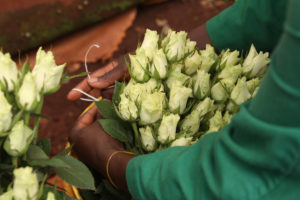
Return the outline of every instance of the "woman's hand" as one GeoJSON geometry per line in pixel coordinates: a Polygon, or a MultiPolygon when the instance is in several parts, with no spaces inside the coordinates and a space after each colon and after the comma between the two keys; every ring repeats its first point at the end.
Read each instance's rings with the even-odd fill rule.
{"type": "MultiPolygon", "coordinates": [[[[97,70],[91,74],[90,78],[86,78],[77,85],[75,87],[85,92],[95,96],[100,96],[100,92],[102,96],[104,98],[111,98],[111,96],[113,92],[113,88],[106,88],[114,84],[116,80],[120,80],[128,77],[128,70],[126,65],[125,64],[124,57],[120,57],[120,58],[115,60],[111,62],[105,66],[97,70]]],[[[73,90],[72,90],[67,94],[67,99],[73,101],[78,99],[83,96],[80,92],[73,90]]]]}
{"type": "Polygon", "coordinates": [[[97,115],[98,111],[96,106],[94,106],[82,116],[78,120],[69,137],[70,142],[74,145],[73,148],[74,151],[80,159],[101,173],[105,176],[106,172],[105,171],[106,164],[109,157],[113,152],[117,151],[124,150],[123,144],[116,140],[106,133],[101,127],[97,120],[97,115]]]}
{"type": "Polygon", "coordinates": [[[121,153],[113,154],[115,152],[124,151],[123,144],[110,136],[103,130],[97,120],[97,115],[98,111],[95,105],[82,116],[78,120],[71,133],[69,137],[70,142],[74,145],[73,148],[74,151],[80,159],[92,167],[99,172],[104,176],[107,177],[106,167],[108,161],[111,157],[108,171],[110,175],[111,179],[118,188],[123,190],[128,191],[126,179],[126,169],[128,162],[136,155],[129,154],[125,154],[121,153]]]}

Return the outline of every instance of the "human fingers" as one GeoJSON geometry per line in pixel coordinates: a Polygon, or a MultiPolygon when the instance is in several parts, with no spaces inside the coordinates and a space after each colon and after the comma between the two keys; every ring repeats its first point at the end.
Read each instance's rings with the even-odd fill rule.
{"type": "Polygon", "coordinates": [[[114,92],[114,87],[112,88],[108,88],[104,90],[102,90],[101,95],[102,93],[102,97],[107,99],[111,100],[114,92]]]}
{"type": "MultiPolygon", "coordinates": [[[[118,62],[119,61],[113,61],[111,62],[105,66],[99,69],[92,73],[90,77],[92,78],[101,76],[100,77],[112,70],[117,66],[118,62]]],[[[87,78],[86,78],[74,87],[87,93],[91,93],[89,92],[94,88],[90,86],[88,82],[89,78],[88,76],[87,78]]],[[[74,90],[72,90],[68,93],[67,98],[68,100],[73,101],[74,101],[82,97],[82,93],[79,93],[81,92],[74,90]]],[[[101,89],[103,88],[99,88],[97,89],[101,89]]]]}
{"type": "Polygon", "coordinates": [[[97,117],[98,110],[96,106],[95,105],[92,107],[81,116],[79,117],[74,127],[74,129],[75,131],[83,128],[87,126],[88,126],[94,122],[96,117],[97,117]]]}
{"type": "Polygon", "coordinates": [[[106,73],[101,76],[92,77],[91,79],[88,79],[88,83],[91,87],[96,88],[102,89],[114,84],[116,80],[120,80],[126,78],[126,74],[128,73],[128,69],[124,62],[119,62],[112,70],[106,73]]]}
{"type": "MultiPolygon", "coordinates": [[[[90,86],[87,81],[87,79],[82,80],[79,84],[74,87],[75,88],[79,89],[88,93],[89,92],[90,92],[92,88],[90,86]]],[[[80,91],[74,90],[73,89],[68,93],[67,98],[68,100],[73,101],[74,101],[80,98],[81,96],[82,98],[82,93],[78,92],[80,91]]]]}

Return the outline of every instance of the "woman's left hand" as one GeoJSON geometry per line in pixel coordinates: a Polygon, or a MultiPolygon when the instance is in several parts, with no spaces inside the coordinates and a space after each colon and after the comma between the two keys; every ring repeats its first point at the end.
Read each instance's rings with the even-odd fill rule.
{"type": "Polygon", "coordinates": [[[106,172],[105,171],[106,164],[109,157],[113,152],[117,151],[124,150],[123,144],[110,136],[104,131],[100,125],[97,120],[97,115],[98,111],[96,106],[94,106],[84,114],[85,115],[80,116],[75,125],[69,137],[70,142],[74,145],[73,149],[79,158],[81,160],[89,165],[101,173],[105,176],[106,172]]]}

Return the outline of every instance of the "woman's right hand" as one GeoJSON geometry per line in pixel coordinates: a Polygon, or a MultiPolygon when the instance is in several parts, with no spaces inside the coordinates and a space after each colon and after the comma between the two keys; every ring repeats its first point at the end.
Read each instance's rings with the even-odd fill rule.
{"type": "MultiPolygon", "coordinates": [[[[76,88],[97,97],[101,95],[104,98],[111,98],[112,93],[114,88],[106,88],[114,84],[116,80],[121,80],[128,77],[128,70],[126,65],[125,64],[124,57],[120,57],[120,58],[113,61],[109,63],[105,66],[97,70],[91,74],[90,78],[86,78],[77,85],[74,87],[76,88]]],[[[75,90],[71,90],[67,95],[67,99],[71,101],[74,101],[82,97],[81,93],[75,90]]]]}

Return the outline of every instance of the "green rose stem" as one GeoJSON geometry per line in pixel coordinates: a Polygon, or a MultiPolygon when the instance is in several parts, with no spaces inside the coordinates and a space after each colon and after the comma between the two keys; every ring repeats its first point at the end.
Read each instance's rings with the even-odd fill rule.
{"type": "Polygon", "coordinates": [[[28,126],[30,122],[30,116],[31,118],[30,112],[26,112],[24,116],[24,124],[26,124],[28,126]]]}
{"type": "Polygon", "coordinates": [[[138,147],[139,151],[142,152],[141,143],[140,139],[139,134],[138,128],[136,122],[134,122],[131,124],[134,132],[135,142],[135,146],[138,147]]]}
{"type": "Polygon", "coordinates": [[[36,144],[37,142],[37,136],[40,122],[40,118],[39,114],[40,114],[42,109],[44,100],[44,96],[42,94],[41,97],[40,101],[36,110],[36,114],[38,115],[35,120],[34,122],[33,137],[33,144],[36,144]]]}
{"type": "Polygon", "coordinates": [[[23,109],[19,111],[15,116],[12,121],[11,126],[12,127],[18,122],[23,115],[24,111],[24,108],[21,108],[23,109]]]}
{"type": "Polygon", "coordinates": [[[14,168],[18,168],[18,157],[13,156],[12,159],[12,163],[14,167],[14,168]]]}

